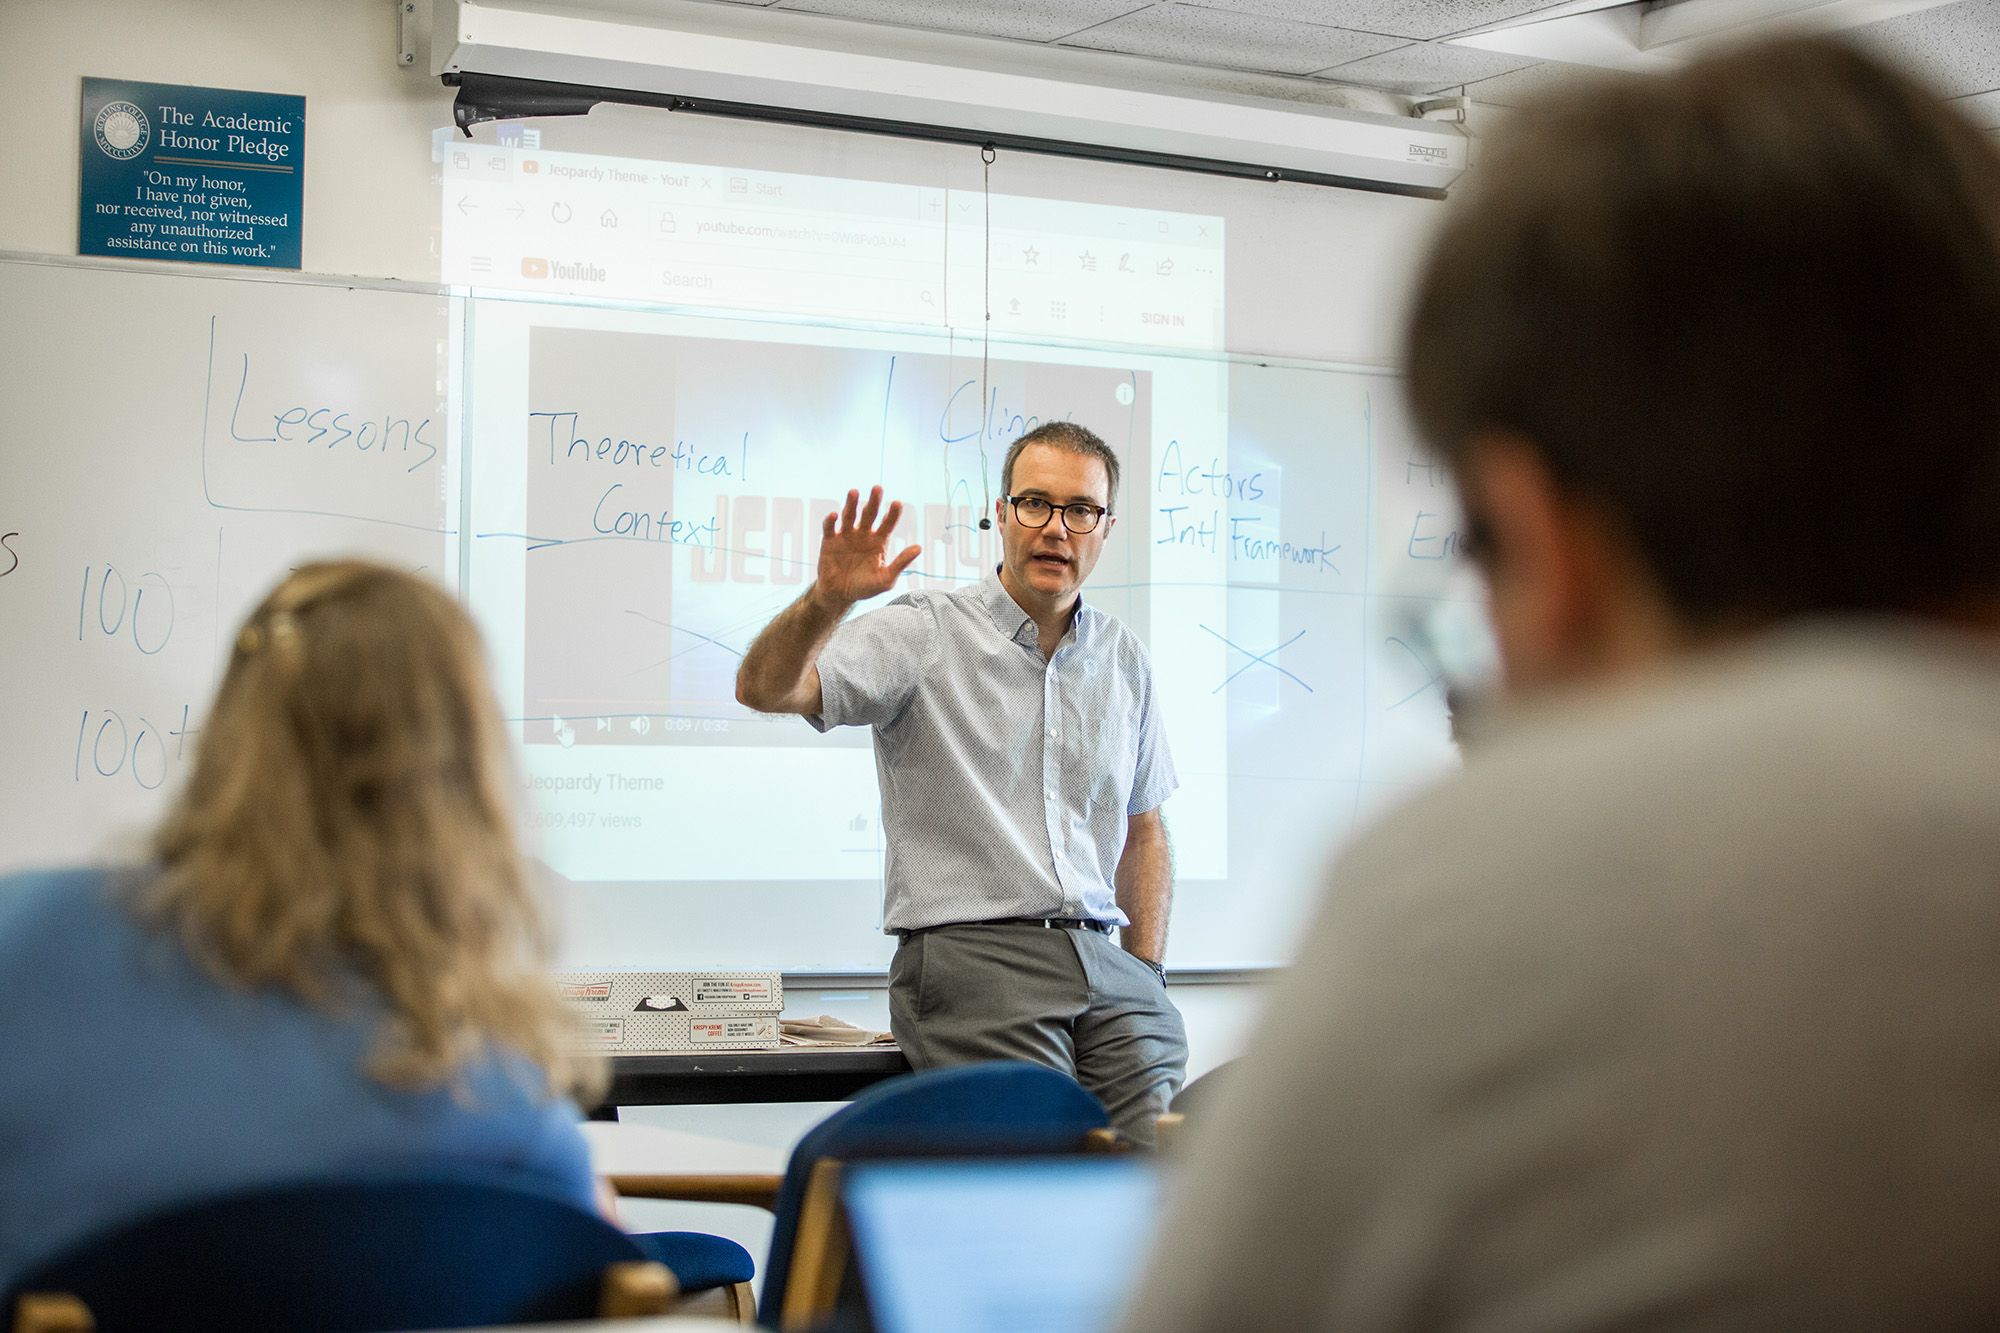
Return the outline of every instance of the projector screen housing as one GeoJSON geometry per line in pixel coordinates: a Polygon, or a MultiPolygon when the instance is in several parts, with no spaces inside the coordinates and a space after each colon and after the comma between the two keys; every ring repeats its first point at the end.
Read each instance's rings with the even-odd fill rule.
{"type": "Polygon", "coordinates": [[[580,102],[611,101],[929,138],[1209,172],[1439,198],[1465,167],[1467,140],[1455,129],[1419,120],[1106,77],[1094,64],[1089,83],[1033,66],[1019,43],[942,38],[918,51],[897,50],[894,42],[853,42],[860,25],[825,19],[807,28],[793,17],[758,14],[759,32],[715,6],[661,4],[639,11],[563,8],[549,1],[501,5],[475,0],[439,0],[432,72],[477,91],[461,104],[461,124],[496,115],[546,114],[570,91],[580,102]]]}

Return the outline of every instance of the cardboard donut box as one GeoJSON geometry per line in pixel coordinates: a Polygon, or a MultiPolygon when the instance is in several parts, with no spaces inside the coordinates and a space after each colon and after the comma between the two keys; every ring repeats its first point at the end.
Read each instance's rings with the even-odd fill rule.
{"type": "Polygon", "coordinates": [[[655,1054],[772,1049],[778,1047],[782,991],[780,974],[773,972],[603,972],[558,972],[555,977],[561,998],[582,1020],[582,1041],[592,1048],[615,1054],[655,1054]]]}

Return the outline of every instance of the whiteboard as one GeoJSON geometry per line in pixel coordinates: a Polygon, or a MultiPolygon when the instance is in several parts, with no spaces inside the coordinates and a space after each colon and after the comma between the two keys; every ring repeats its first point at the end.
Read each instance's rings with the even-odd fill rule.
{"type": "Polygon", "coordinates": [[[135,855],[192,755],[233,627],[272,583],[306,558],[359,552],[434,576],[465,598],[488,636],[501,703],[521,744],[531,847],[553,883],[568,966],[657,968],[759,966],[799,973],[879,973],[895,944],[879,932],[883,838],[867,733],[814,734],[800,720],[757,718],[734,703],[729,682],[749,638],[810,579],[820,516],[847,488],[880,482],[909,505],[912,536],[927,548],[905,586],[945,588],[982,576],[999,551],[974,525],[996,491],[1005,444],[1034,421],[1071,416],[1104,434],[1125,460],[1117,529],[1085,593],[1150,643],[1182,789],[1166,805],[1179,874],[1170,963],[1182,969],[1268,966],[1287,957],[1331,847],[1385,800],[1452,763],[1429,622],[1469,606],[1448,479],[1414,449],[1396,377],[1382,369],[1023,338],[980,343],[939,329],[730,317],[628,303],[522,299],[0,255],[0,394],[15,423],[0,479],[0,721],[9,739],[0,789],[0,869],[135,855]]]}
{"type": "Polygon", "coordinates": [[[635,305],[483,296],[468,309],[467,410],[480,446],[470,457],[466,593],[494,648],[500,694],[521,740],[540,850],[560,883],[568,961],[577,966],[762,965],[793,971],[879,972],[895,945],[879,931],[884,850],[874,760],[865,729],[816,734],[799,719],[758,717],[733,701],[733,674],[752,637],[811,581],[821,519],[849,489],[879,483],[907,505],[906,535],[926,548],[902,586],[946,590],[980,579],[999,559],[998,533],[982,533],[1007,443],[1036,422],[1067,417],[1097,429],[1122,457],[1121,517],[1084,595],[1147,640],[1182,789],[1166,805],[1178,876],[1170,964],[1183,969],[1269,966],[1286,958],[1330,848],[1379,804],[1452,763],[1440,670],[1425,627],[1442,611],[1469,609],[1448,477],[1414,449],[1396,377],[1379,369],[1272,363],[1149,348],[995,339],[991,345],[923,328],[718,317],[635,305]]]}
{"type": "Polygon", "coordinates": [[[445,373],[463,302],[445,296],[282,280],[196,276],[169,268],[0,256],[0,397],[11,424],[0,477],[0,726],[8,739],[0,779],[0,869],[134,856],[190,759],[235,626],[276,579],[310,557],[359,552],[456,584],[457,457],[450,430],[445,373]]]}

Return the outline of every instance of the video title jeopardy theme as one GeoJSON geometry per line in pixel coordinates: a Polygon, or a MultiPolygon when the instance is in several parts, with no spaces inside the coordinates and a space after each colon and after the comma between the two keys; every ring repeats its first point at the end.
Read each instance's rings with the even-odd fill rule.
{"type": "Polygon", "coordinates": [[[81,105],[79,254],[300,269],[306,104],[303,96],[84,78],[81,105]]]}

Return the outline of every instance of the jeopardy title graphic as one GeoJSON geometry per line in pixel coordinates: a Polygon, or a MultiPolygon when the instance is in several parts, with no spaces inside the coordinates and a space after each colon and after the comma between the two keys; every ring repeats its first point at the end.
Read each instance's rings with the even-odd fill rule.
{"type": "Polygon", "coordinates": [[[79,254],[290,268],[301,267],[305,98],[292,95],[84,78],[81,104],[79,254]]]}

